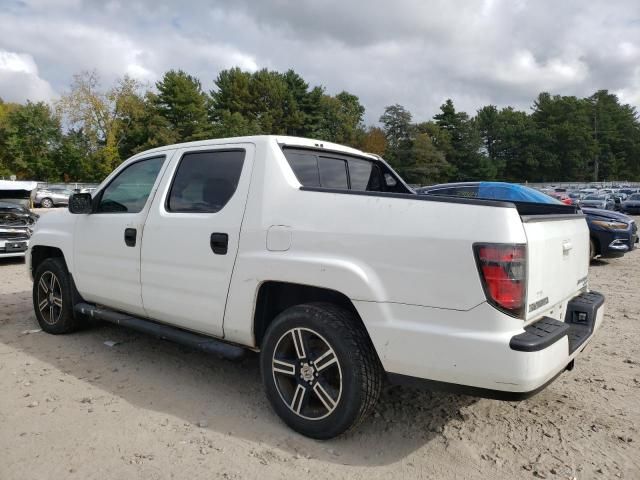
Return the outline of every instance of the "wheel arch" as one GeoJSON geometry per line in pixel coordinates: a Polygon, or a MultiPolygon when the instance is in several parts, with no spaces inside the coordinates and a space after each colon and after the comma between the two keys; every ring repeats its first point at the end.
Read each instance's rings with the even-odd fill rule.
{"type": "Polygon", "coordinates": [[[352,301],[345,295],[338,291],[326,288],[309,285],[278,281],[265,281],[260,286],[258,290],[254,312],[253,327],[254,338],[256,347],[260,348],[265,333],[270,324],[280,313],[293,306],[314,302],[323,302],[339,306],[352,313],[367,333],[366,327],[352,301]]]}
{"type": "Polygon", "coordinates": [[[69,271],[68,265],[63,252],[60,248],[42,245],[36,245],[31,248],[30,274],[32,279],[40,264],[45,260],[49,258],[61,258],[64,263],[66,269],[69,271]]]}

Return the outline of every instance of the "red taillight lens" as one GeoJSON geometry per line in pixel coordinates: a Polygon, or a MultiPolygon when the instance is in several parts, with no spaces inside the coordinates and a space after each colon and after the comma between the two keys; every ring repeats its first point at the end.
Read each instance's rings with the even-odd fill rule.
{"type": "Polygon", "coordinates": [[[488,301],[497,308],[513,316],[522,317],[524,312],[526,289],[526,249],[525,245],[503,244],[482,244],[473,246],[482,282],[488,301]]]}

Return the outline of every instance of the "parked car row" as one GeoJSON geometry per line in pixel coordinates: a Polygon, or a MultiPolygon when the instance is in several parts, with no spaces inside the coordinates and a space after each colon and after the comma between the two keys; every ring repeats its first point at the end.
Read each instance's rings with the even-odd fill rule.
{"type": "Polygon", "coordinates": [[[637,210],[633,205],[637,203],[640,193],[640,189],[630,188],[608,188],[600,189],[590,188],[578,189],[557,188],[553,189],[540,189],[540,191],[567,204],[576,205],[609,210],[619,211],[625,213],[632,213],[632,210],[637,210]]]}
{"type": "MultiPolygon", "coordinates": [[[[622,213],[614,211],[615,204],[611,194],[607,193],[596,193],[587,195],[579,202],[571,203],[581,210],[586,218],[590,233],[590,257],[610,258],[621,257],[627,252],[633,250],[638,242],[637,224],[634,219],[622,213]]],[[[466,182],[461,183],[434,185],[417,189],[417,193],[428,195],[441,195],[509,201],[519,201],[545,204],[560,203],[568,203],[563,199],[557,197],[573,198],[563,192],[554,192],[550,194],[521,185],[499,182],[466,182]]],[[[634,193],[625,201],[623,209],[630,213],[640,213],[640,193],[634,193]]]]}

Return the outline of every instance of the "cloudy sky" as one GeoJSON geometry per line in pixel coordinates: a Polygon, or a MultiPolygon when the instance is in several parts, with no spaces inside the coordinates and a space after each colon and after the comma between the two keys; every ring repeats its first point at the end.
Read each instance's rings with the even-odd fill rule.
{"type": "Polygon", "coordinates": [[[74,72],[96,69],[106,85],[126,73],[152,85],[167,69],[180,68],[199,77],[207,90],[220,70],[226,68],[295,70],[313,85],[322,84],[331,94],[346,90],[358,95],[367,109],[366,120],[374,123],[388,104],[403,103],[419,121],[430,118],[445,99],[451,97],[458,107],[472,113],[483,104],[512,105],[527,110],[539,91],[586,97],[599,88],[616,92],[624,102],[640,107],[640,0],[364,0],[182,1],[139,0],[0,0],[0,97],[6,101],[53,100],[67,89],[74,72]]]}

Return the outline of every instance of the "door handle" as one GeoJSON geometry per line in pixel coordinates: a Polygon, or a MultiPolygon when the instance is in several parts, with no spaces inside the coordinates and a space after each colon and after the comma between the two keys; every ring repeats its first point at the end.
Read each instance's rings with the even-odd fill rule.
{"type": "Polygon", "coordinates": [[[215,254],[224,255],[228,252],[228,234],[224,233],[212,233],[210,239],[210,246],[212,250],[215,254]]]}
{"type": "Polygon", "coordinates": [[[124,240],[126,245],[130,247],[134,247],[136,244],[137,230],[134,228],[126,228],[124,232],[124,240]]]}

